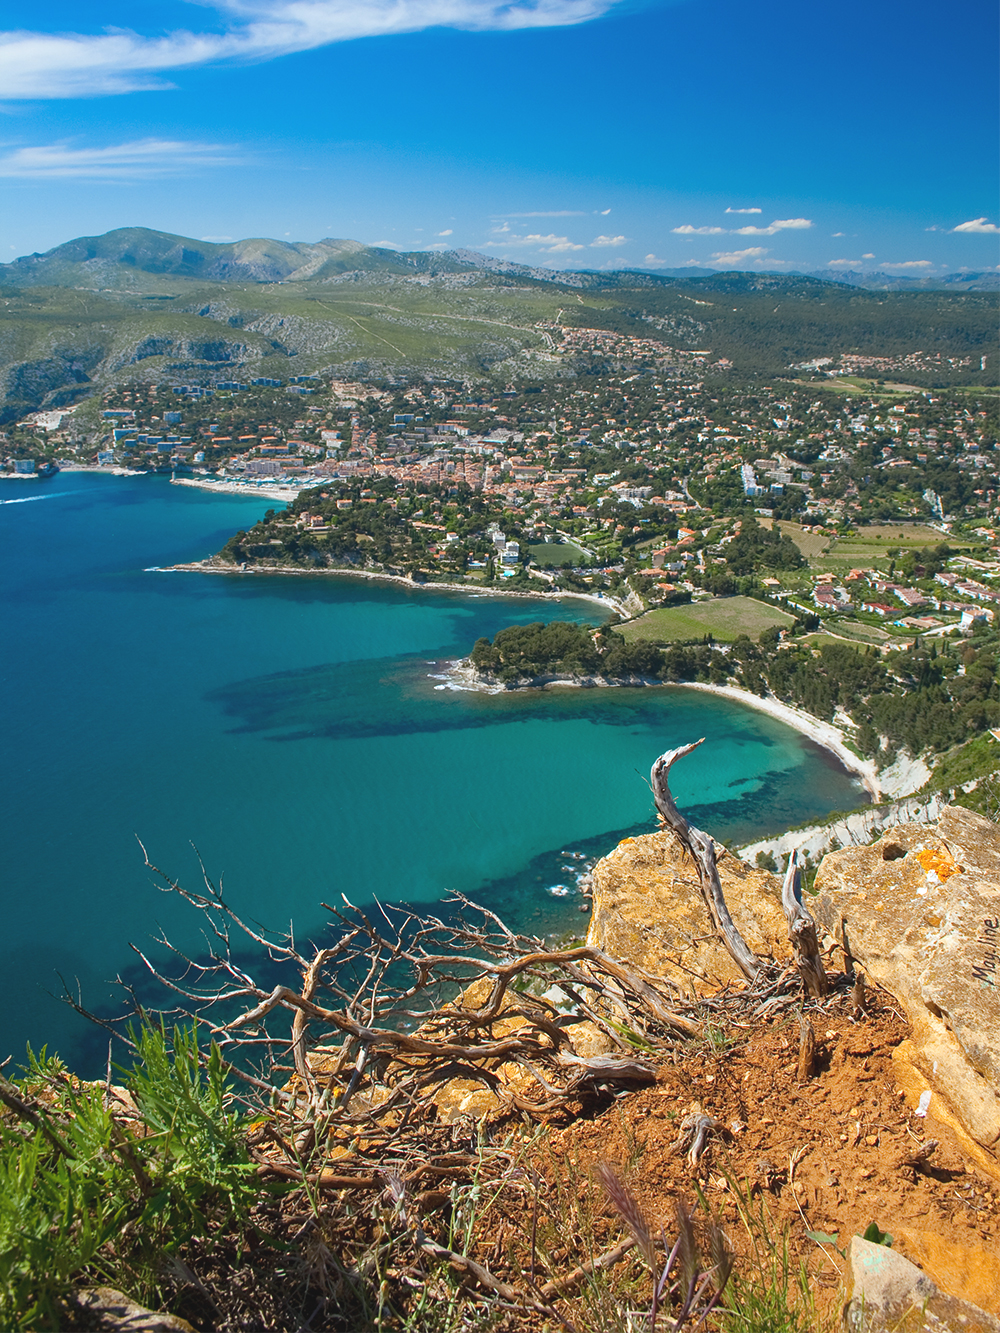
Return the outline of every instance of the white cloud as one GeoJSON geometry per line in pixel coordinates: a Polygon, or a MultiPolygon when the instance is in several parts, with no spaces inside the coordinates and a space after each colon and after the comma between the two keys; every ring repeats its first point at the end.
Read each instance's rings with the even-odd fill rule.
{"type": "Polygon", "coordinates": [[[616,247],[626,243],[628,238],[622,235],[613,237],[602,235],[597,237],[590,243],[592,247],[616,247]]]}
{"type": "Polygon", "coordinates": [[[750,247],[745,249],[731,252],[716,252],[712,257],[712,265],[720,267],[739,267],[749,262],[759,264],[768,253],[768,249],[761,247],[750,247]]]}
{"type": "Polygon", "coordinates": [[[199,239],[205,242],[218,243],[232,242],[235,239],[231,236],[213,236],[203,236],[199,239]]]}
{"type": "Polygon", "coordinates": [[[987,221],[986,216],[973,220],[964,222],[956,226],[953,231],[957,233],[995,234],[1000,233],[1000,227],[987,221]]]}
{"type": "Polygon", "coordinates": [[[453,233],[453,229],[446,229],[436,234],[442,237],[451,236],[453,233]]]}
{"type": "Polygon", "coordinates": [[[827,267],[834,268],[854,269],[860,267],[862,261],[843,258],[828,261],[827,267]]]}
{"type": "MultiPolygon", "coordinates": [[[[566,237],[561,237],[554,234],[544,235],[539,234],[519,235],[511,233],[501,241],[486,242],[485,247],[506,249],[511,246],[533,248],[552,253],[583,250],[586,246],[574,243],[566,237]]],[[[504,232],[509,230],[506,226],[502,228],[493,228],[494,232],[504,232]]]]}
{"type": "Polygon", "coordinates": [[[734,229],[731,234],[738,235],[773,235],[782,230],[798,230],[811,228],[813,224],[811,220],[802,218],[792,218],[794,219],[777,220],[773,222],[766,228],[760,228],[753,226],[747,226],[742,228],[734,229]]]}
{"type": "Polygon", "coordinates": [[[831,234],[833,238],[840,238],[845,236],[845,233],[841,232],[831,234]]]}
{"type": "MultiPolygon", "coordinates": [[[[749,225],[731,230],[716,226],[695,227],[689,223],[673,228],[672,233],[680,235],[717,235],[724,234],[752,236],[770,236],[784,230],[798,230],[811,228],[813,224],[811,220],[803,218],[791,218],[793,219],[776,220],[767,227],[760,227],[749,225]]],[[[727,212],[760,212],[760,210],[747,209],[743,210],[727,209],[727,212]]]]}
{"type": "Polygon", "coordinates": [[[598,211],[600,216],[606,216],[610,214],[611,210],[610,208],[598,211]]]}
{"type": "Polygon", "coordinates": [[[148,138],[100,148],[73,148],[66,142],[17,148],[0,154],[0,178],[45,179],[69,178],[102,180],[131,179],[175,174],[196,167],[234,165],[238,160],[227,146],[201,143],[148,138]]]}
{"type": "Polygon", "coordinates": [[[728,208],[724,211],[728,214],[760,214],[763,210],[757,207],[741,208],[726,207],[728,208]]]}
{"type": "Polygon", "coordinates": [[[870,260],[875,258],[875,253],[866,253],[862,255],[863,260],[864,259],[870,260]]]}
{"type": "Polygon", "coordinates": [[[932,261],[923,260],[919,261],[886,262],[880,266],[885,269],[928,269],[934,266],[932,261]]]}
{"type": "Polygon", "coordinates": [[[147,37],[132,31],[108,28],[100,34],[11,31],[0,34],[0,95],[10,98],[59,98],[106,95],[169,87],[162,76],[167,72],[220,61],[259,61],[357,38],[419,31],[435,25],[479,31],[568,26],[588,22],[608,12],[615,0],[217,0],[214,5],[229,22],[224,31],[199,33],[181,30],[159,37],[147,37]]]}

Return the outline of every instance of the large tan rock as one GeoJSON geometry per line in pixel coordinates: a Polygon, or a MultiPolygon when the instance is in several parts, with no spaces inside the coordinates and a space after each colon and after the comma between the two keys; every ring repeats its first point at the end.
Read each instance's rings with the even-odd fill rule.
{"type": "MultiPolygon", "coordinates": [[[[744,977],[717,936],[700,891],[696,867],[672,831],[626,839],[593,867],[593,907],[587,944],[675,984],[684,993],[706,993],[729,983],[744,984],[744,977]]],[[[751,948],[761,956],[790,957],[786,923],[780,906],[781,881],[764,871],[756,870],[719,847],[717,864],[730,915],[751,948]]]]}
{"type": "Polygon", "coordinates": [[[890,1248],[853,1236],[849,1247],[848,1300],[843,1324],[850,1333],[1000,1333],[1000,1322],[986,1311],[941,1291],[921,1269],[890,1248]]]}
{"type": "Polygon", "coordinates": [[[823,860],[814,884],[819,894],[811,908],[821,925],[849,948],[871,979],[884,985],[903,1006],[913,1032],[897,1053],[901,1084],[914,1100],[922,1093],[930,1093],[930,1112],[957,1130],[974,1162],[1000,1180],[1000,827],[964,808],[946,807],[937,825],[902,825],[888,830],[874,845],[831,852],[823,860]]]}

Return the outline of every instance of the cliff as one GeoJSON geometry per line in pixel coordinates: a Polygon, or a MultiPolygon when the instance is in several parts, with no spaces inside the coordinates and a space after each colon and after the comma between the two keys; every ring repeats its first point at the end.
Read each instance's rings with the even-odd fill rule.
{"type": "MultiPolygon", "coordinates": [[[[821,863],[808,905],[824,933],[827,959],[844,960],[848,973],[856,966],[900,1005],[910,1031],[894,1055],[896,1076],[908,1104],[925,1123],[928,1116],[952,1129],[969,1160],[993,1180],[1000,1180],[1000,827],[962,807],[945,807],[936,823],[901,824],[887,830],[871,846],[853,846],[828,854],[821,863]]],[[[682,993],[699,995],[742,983],[743,977],[713,929],[700,892],[695,867],[671,832],[625,840],[594,867],[594,900],[588,942],[674,985],[682,993]]],[[[722,850],[719,859],[720,880],[735,924],[755,954],[780,959],[791,957],[777,879],[722,850]]]]}

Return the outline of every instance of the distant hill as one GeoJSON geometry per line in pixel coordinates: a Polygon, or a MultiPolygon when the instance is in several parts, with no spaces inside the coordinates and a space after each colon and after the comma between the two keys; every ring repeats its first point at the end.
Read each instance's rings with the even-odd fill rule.
{"type": "Polygon", "coordinates": [[[708,354],[709,373],[743,377],[790,374],[794,365],[847,353],[886,358],[921,352],[921,366],[905,371],[911,382],[986,384],[997,380],[997,296],[977,287],[996,275],[957,275],[933,289],[924,279],[899,280],[876,274],[807,275],[676,270],[560,271],[528,266],[466,250],[404,253],[343,239],[293,243],[263,238],[213,243],[143,228],[122,228],[97,237],[86,237],[0,265],[3,335],[0,339],[0,423],[42,406],[58,406],[125,379],[210,383],[216,378],[288,375],[325,370],[345,375],[421,373],[473,381],[588,373],[596,362],[558,354],[558,326],[609,330],[708,354]]]}
{"type": "Polygon", "coordinates": [[[864,272],[858,271],[824,271],[805,275],[815,278],[873,290],[904,291],[926,291],[939,290],[962,291],[1000,291],[1000,273],[990,271],[948,274],[941,277],[914,277],[893,275],[879,271],[864,272]]]}

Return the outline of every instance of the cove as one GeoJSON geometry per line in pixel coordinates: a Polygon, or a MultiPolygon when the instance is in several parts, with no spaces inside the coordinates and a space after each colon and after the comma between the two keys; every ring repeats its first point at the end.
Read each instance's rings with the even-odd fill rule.
{"type": "MultiPolygon", "coordinates": [[[[441,689],[441,664],[509,624],[556,617],[598,623],[600,607],[575,598],[558,602],[445,592],[343,578],[154,573],[154,568],[205,557],[272,503],[172,486],[162,475],[125,478],[65,473],[31,489],[32,503],[0,504],[0,603],[3,613],[3,916],[0,1056],[22,1057],[26,1040],[95,1063],[107,1042],[56,999],[64,981],[96,1009],[115,1000],[114,977],[127,973],[160,927],[192,949],[198,944],[197,921],[151,882],[136,837],[156,864],[192,888],[199,882],[198,853],[239,911],[274,928],[293,922],[297,936],[319,938],[325,918],[319,902],[382,900],[431,905],[455,889],[487,902],[518,928],[535,931],[581,930],[576,875],[624,835],[654,827],[647,771],[658,752],[704,735],[707,743],[671,775],[678,802],[697,823],[721,839],[745,840],[861,803],[862,787],[829,753],[779,721],[736,702],[678,688],[571,690],[486,695],[441,689]]],[[[0,483],[0,500],[24,497],[24,487],[0,483]]]]}

